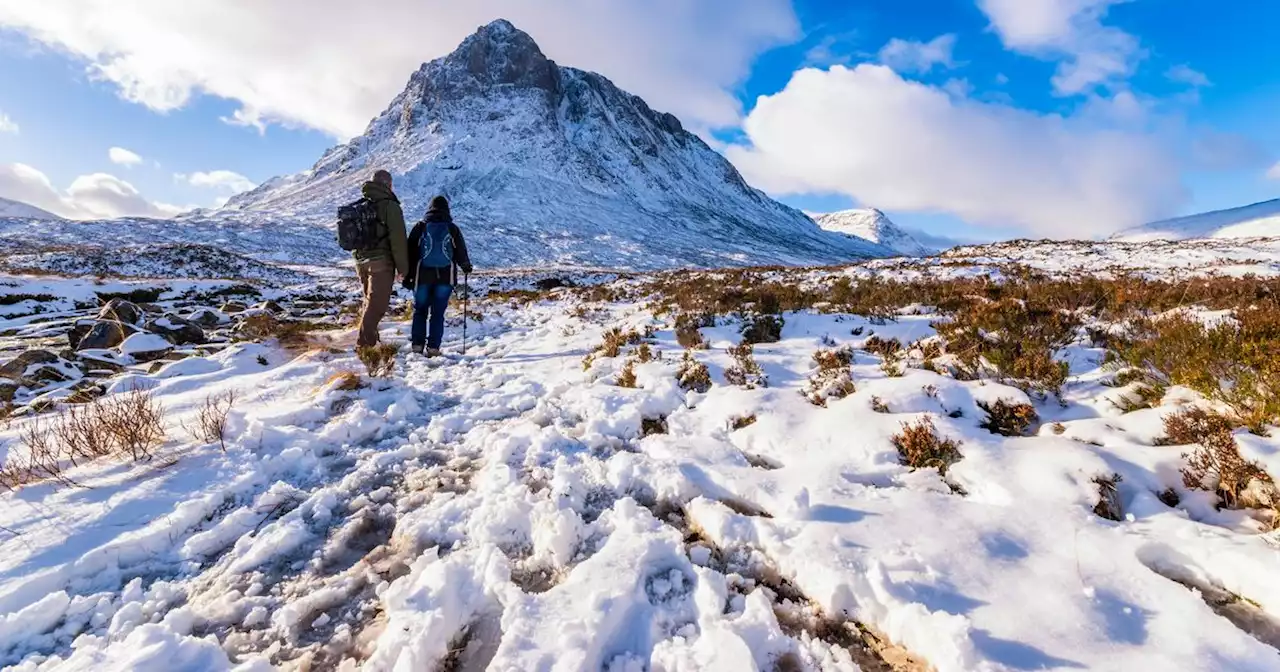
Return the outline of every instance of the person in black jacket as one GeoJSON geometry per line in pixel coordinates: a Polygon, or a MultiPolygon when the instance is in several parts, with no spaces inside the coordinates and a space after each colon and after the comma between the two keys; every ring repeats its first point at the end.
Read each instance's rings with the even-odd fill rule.
{"type": "Polygon", "coordinates": [[[417,261],[416,268],[404,278],[404,286],[414,292],[414,312],[412,320],[411,339],[413,351],[432,357],[439,355],[443,337],[445,313],[457,279],[458,268],[468,274],[473,271],[463,234],[453,221],[447,199],[437,195],[431,202],[425,217],[415,225],[408,237],[409,259],[417,261]]]}

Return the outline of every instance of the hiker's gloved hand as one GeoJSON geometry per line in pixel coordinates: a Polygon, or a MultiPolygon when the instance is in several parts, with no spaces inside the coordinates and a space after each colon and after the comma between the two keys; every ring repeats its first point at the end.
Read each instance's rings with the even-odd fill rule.
{"type": "Polygon", "coordinates": [[[473,272],[473,268],[472,266],[468,264],[469,265],[461,266],[461,268],[465,274],[469,274],[473,272]]]}
{"type": "Polygon", "coordinates": [[[403,278],[401,283],[404,288],[411,291],[415,289],[412,275],[405,275],[403,278]]]}

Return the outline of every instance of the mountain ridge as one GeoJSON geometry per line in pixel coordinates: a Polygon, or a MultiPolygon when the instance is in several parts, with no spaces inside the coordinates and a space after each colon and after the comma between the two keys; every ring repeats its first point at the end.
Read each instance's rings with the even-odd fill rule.
{"type": "Polygon", "coordinates": [[[601,75],[559,65],[545,56],[532,38],[502,19],[480,28],[449,55],[424,64],[410,77],[408,85],[359,137],[326,151],[312,168],[292,176],[277,177],[231,200],[216,215],[330,222],[338,204],[357,199],[359,186],[378,167],[392,171],[409,220],[421,216],[431,195],[447,195],[480,263],[495,265],[563,264],[642,269],[697,266],[836,263],[893,254],[883,246],[825,232],[799,211],[779,203],[747,184],[735,167],[669,114],[657,112],[601,75]]]}
{"type": "Polygon", "coordinates": [[[50,212],[24,202],[0,197],[0,218],[26,219],[37,220],[62,220],[63,218],[50,212]]]}

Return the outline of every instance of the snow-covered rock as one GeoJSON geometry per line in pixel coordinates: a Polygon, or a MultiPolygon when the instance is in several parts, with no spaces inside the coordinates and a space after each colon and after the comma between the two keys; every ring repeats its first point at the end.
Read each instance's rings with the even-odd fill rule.
{"type": "Polygon", "coordinates": [[[60,220],[60,217],[49,212],[22,202],[3,198],[0,198],[0,218],[8,218],[38,220],[60,220]]]}
{"type": "Polygon", "coordinates": [[[1176,240],[1210,238],[1225,239],[1280,237],[1280,198],[1237,208],[1205,213],[1151,223],[1123,231],[1115,235],[1113,239],[1134,242],[1161,240],[1176,240]]]}
{"type": "Polygon", "coordinates": [[[824,230],[858,237],[888,248],[898,254],[905,256],[927,256],[938,251],[927,247],[896,225],[880,210],[872,208],[860,208],[831,213],[811,215],[815,222],[824,230]]]}
{"type": "Polygon", "coordinates": [[[272,180],[232,199],[219,215],[250,220],[302,221],[331,225],[337,206],[358,199],[361,184],[379,167],[390,170],[410,221],[423,215],[429,199],[438,194],[449,196],[477,266],[567,265],[654,268],[756,264],[832,263],[892,254],[868,241],[826,233],[800,212],[776,202],[747,184],[735,168],[671,115],[660,113],[600,75],[558,65],[546,57],[531,37],[505,21],[495,21],[465,40],[453,54],[426,64],[413,74],[406,88],[361,136],[328,151],[309,171],[272,180]]]}
{"type": "Polygon", "coordinates": [[[174,346],[165,338],[156,334],[144,333],[137,333],[127,337],[119,347],[122,354],[127,355],[140,362],[148,362],[162,358],[172,350],[174,346]]]}

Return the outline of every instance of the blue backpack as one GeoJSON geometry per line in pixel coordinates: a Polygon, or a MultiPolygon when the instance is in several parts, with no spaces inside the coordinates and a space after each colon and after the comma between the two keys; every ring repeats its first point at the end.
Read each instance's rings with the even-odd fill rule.
{"type": "Polygon", "coordinates": [[[449,222],[426,222],[420,246],[422,266],[429,268],[447,268],[453,266],[454,250],[454,243],[452,239],[449,222]]]}

